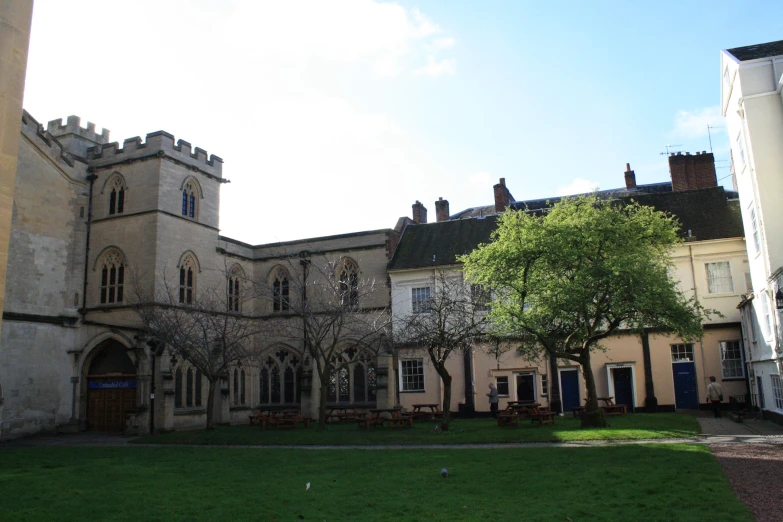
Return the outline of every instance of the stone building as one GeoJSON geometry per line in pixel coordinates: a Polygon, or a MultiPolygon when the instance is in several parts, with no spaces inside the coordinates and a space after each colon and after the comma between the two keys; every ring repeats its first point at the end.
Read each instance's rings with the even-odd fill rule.
{"type": "MultiPolygon", "coordinates": [[[[381,289],[357,304],[361,309],[386,310],[389,304],[385,268],[400,233],[387,229],[255,246],[219,235],[220,188],[225,181],[220,158],[162,131],[125,140],[122,146],[109,142],[109,130],[98,132],[92,122],[83,127],[76,116],[50,122],[45,128],[25,111],[18,140],[18,173],[15,181],[0,356],[0,439],[51,429],[147,432],[152,427],[165,430],[205,425],[206,381],[196,368],[166,352],[154,358],[133,303],[138,294],[155,295],[165,283],[179,290],[179,301],[186,306],[205,288],[228,288],[231,311],[257,321],[292,321],[295,281],[302,281],[299,260],[319,266],[304,278],[310,286],[329,269],[350,282],[377,280],[381,289]],[[274,296],[255,292],[259,286],[276,289],[274,296]]],[[[271,335],[254,340],[255,356],[221,378],[214,411],[217,423],[247,422],[247,410],[260,406],[301,406],[305,414],[315,417],[319,389],[301,339],[271,335]]],[[[384,406],[389,400],[386,358],[376,358],[376,348],[354,344],[346,337],[343,359],[330,379],[329,399],[384,406]]]]}

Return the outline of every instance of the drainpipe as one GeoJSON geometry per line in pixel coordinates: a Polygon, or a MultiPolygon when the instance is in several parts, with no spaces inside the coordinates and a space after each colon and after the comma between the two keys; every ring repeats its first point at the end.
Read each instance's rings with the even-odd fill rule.
{"type": "MultiPolygon", "coordinates": [[[[693,253],[692,245],[689,245],[689,252],[692,275],[694,298],[698,300],[698,294],[695,275],[695,263],[693,253]]],[[[700,348],[702,363],[703,373],[703,377],[705,381],[704,385],[706,386],[706,376],[707,370],[705,361],[704,348],[702,338],[698,342],[700,348]]],[[[697,385],[697,400],[699,396],[699,391],[700,389],[697,385]]]]}
{"type": "Polygon", "coordinates": [[[82,303],[81,315],[83,319],[86,317],[86,297],[88,281],[88,266],[89,262],[90,240],[91,229],[92,207],[94,183],[97,180],[98,176],[94,174],[90,174],[86,178],[90,183],[87,218],[86,237],[84,268],[82,303]]]}

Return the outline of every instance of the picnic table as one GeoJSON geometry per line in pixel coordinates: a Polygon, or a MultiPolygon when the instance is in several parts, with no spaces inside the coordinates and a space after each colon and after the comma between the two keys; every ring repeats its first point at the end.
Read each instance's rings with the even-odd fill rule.
{"type": "Polygon", "coordinates": [[[498,426],[518,426],[520,420],[528,418],[533,422],[538,422],[540,427],[546,424],[550,424],[554,423],[554,417],[556,414],[543,407],[538,403],[525,401],[511,401],[514,403],[497,416],[498,426]],[[524,404],[519,404],[520,402],[524,402],[524,404]]]}
{"type": "Polygon", "coordinates": [[[602,401],[604,404],[603,408],[606,416],[615,415],[622,415],[626,413],[626,405],[622,404],[618,405],[614,403],[612,395],[605,397],[597,397],[597,401],[602,401]]]}
{"type": "Polygon", "coordinates": [[[442,413],[440,409],[440,405],[436,403],[430,404],[412,404],[413,410],[412,415],[414,419],[438,419],[442,417],[442,413]]]}
{"type": "Polygon", "coordinates": [[[249,416],[249,421],[251,425],[260,424],[263,431],[268,426],[275,426],[279,428],[296,428],[299,423],[303,424],[305,428],[309,428],[310,419],[302,416],[299,410],[291,409],[286,410],[259,410],[256,414],[249,416]]]}
{"type": "Polygon", "coordinates": [[[369,412],[376,422],[380,421],[390,428],[405,427],[412,427],[414,418],[412,414],[406,414],[402,412],[401,408],[390,408],[386,409],[375,409],[369,410],[369,412]]]}
{"type": "Polygon", "coordinates": [[[361,416],[355,406],[347,405],[338,405],[336,406],[329,406],[326,416],[327,421],[333,420],[339,423],[344,422],[352,422],[361,416]]]}

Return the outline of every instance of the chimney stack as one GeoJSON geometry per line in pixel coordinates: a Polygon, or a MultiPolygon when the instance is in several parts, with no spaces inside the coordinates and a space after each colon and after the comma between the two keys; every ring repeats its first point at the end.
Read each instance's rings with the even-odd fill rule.
{"type": "Polygon", "coordinates": [[[635,172],[630,168],[630,164],[628,162],[626,165],[625,178],[626,190],[633,190],[637,189],[637,186],[635,176],[635,172]]]}
{"type": "Polygon", "coordinates": [[[441,197],[435,202],[436,216],[436,222],[448,221],[450,217],[449,212],[449,202],[441,197]]]}
{"type": "Polygon", "coordinates": [[[427,210],[420,201],[416,200],[416,202],[412,206],[412,217],[414,222],[418,224],[427,224],[427,210]]]}
{"type": "Polygon", "coordinates": [[[494,186],[495,212],[499,213],[504,211],[508,207],[510,203],[515,201],[513,197],[510,193],[505,184],[505,178],[500,178],[499,183],[494,186]]]}
{"type": "Polygon", "coordinates": [[[705,151],[691,155],[688,151],[684,156],[680,153],[670,155],[668,159],[672,184],[672,190],[677,191],[692,190],[717,186],[717,179],[714,159],[714,155],[705,151]]]}

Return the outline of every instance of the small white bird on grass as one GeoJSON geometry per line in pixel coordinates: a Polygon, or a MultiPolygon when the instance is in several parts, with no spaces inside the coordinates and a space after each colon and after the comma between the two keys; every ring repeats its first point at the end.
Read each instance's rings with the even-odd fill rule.
{"type": "Polygon", "coordinates": [[[443,468],[440,473],[443,478],[447,478],[448,476],[448,470],[445,468],[443,468]]]}
{"type": "Polygon", "coordinates": [[[309,490],[310,488],[311,483],[309,482],[307,483],[306,484],[306,490],[309,490]]]}

